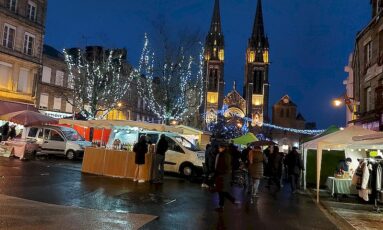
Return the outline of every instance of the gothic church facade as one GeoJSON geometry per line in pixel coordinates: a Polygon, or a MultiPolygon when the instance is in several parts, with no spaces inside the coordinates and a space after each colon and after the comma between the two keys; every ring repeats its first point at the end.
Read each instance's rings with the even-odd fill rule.
{"type": "Polygon", "coordinates": [[[247,117],[252,119],[252,126],[259,126],[269,118],[268,110],[269,100],[269,81],[268,77],[269,69],[269,42],[264,30],[262,7],[262,1],[258,0],[255,18],[252,33],[249,39],[245,55],[245,63],[244,86],[242,95],[238,92],[234,84],[233,90],[225,97],[224,92],[225,83],[224,76],[224,52],[225,46],[220,14],[219,0],[215,0],[213,14],[211,22],[210,29],[206,38],[204,60],[204,103],[202,108],[204,116],[204,122],[205,128],[209,123],[217,121],[218,112],[223,110],[223,114],[226,118],[237,117],[247,117]]]}

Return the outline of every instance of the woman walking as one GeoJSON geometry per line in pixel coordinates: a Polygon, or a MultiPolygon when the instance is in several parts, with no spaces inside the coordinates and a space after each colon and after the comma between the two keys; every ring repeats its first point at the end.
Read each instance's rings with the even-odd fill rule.
{"type": "Polygon", "coordinates": [[[252,197],[258,197],[257,195],[261,178],[263,177],[263,174],[264,170],[263,165],[266,159],[263,154],[260,147],[253,147],[253,148],[249,153],[249,173],[252,179],[252,197]]]}
{"type": "Polygon", "coordinates": [[[143,183],[145,181],[143,180],[138,180],[139,174],[143,165],[145,164],[145,155],[148,151],[147,143],[146,140],[146,136],[141,136],[139,139],[138,143],[135,144],[133,150],[135,153],[135,162],[136,166],[134,179],[135,183],[137,180],[139,183],[143,183]]]}

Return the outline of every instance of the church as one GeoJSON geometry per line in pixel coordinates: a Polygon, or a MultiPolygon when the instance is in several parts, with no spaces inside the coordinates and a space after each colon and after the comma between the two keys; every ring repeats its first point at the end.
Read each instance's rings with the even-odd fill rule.
{"type": "Polygon", "coordinates": [[[224,93],[225,82],[224,73],[224,52],[225,48],[224,37],[221,21],[219,0],[215,0],[210,29],[206,37],[204,60],[204,103],[202,106],[204,117],[204,126],[207,127],[211,123],[217,121],[218,112],[223,110],[223,114],[227,119],[236,118],[242,118],[247,117],[252,119],[252,126],[260,125],[269,120],[268,108],[269,106],[269,42],[264,30],[262,7],[262,1],[258,0],[252,32],[248,41],[246,52],[244,80],[244,85],[242,95],[237,91],[235,81],[232,91],[225,96],[224,93]]]}

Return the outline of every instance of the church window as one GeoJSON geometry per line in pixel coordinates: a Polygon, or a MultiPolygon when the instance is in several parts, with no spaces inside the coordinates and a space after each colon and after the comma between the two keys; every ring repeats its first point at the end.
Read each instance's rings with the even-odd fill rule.
{"type": "Polygon", "coordinates": [[[217,40],[214,40],[214,45],[217,45],[217,40]]]}
{"type": "Polygon", "coordinates": [[[284,111],[283,107],[280,111],[280,117],[283,118],[284,116],[284,111]]]}
{"type": "Polygon", "coordinates": [[[269,54],[267,50],[266,49],[263,53],[263,62],[265,63],[269,63],[269,54]]]}
{"type": "Polygon", "coordinates": [[[255,52],[254,51],[250,51],[248,59],[248,62],[251,63],[255,61],[255,52]]]}
{"type": "Polygon", "coordinates": [[[213,51],[213,57],[216,57],[217,55],[217,48],[214,48],[213,51]]]}
{"type": "Polygon", "coordinates": [[[219,54],[219,59],[220,61],[224,61],[224,50],[222,49],[220,49],[219,54]]]}
{"type": "Polygon", "coordinates": [[[289,115],[290,112],[289,109],[286,109],[286,118],[289,118],[290,113],[289,115]]]}
{"type": "Polygon", "coordinates": [[[262,74],[263,76],[262,71],[256,70],[254,72],[253,84],[254,82],[253,86],[254,84],[253,93],[256,94],[262,94],[263,83],[262,83],[263,81],[262,76],[262,74]]]}

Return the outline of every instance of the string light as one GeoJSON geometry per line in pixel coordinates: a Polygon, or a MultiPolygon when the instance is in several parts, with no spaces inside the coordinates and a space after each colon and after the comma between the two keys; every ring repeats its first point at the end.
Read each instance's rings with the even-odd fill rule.
{"type": "Polygon", "coordinates": [[[136,78],[137,82],[139,96],[147,102],[147,108],[151,110],[156,116],[164,120],[182,120],[191,116],[199,109],[203,99],[203,55],[204,51],[202,45],[199,55],[199,60],[195,62],[192,56],[186,56],[183,48],[181,47],[177,57],[173,58],[167,58],[164,60],[159,60],[151,49],[149,39],[147,34],[144,35],[144,44],[141,55],[138,68],[132,72],[132,78],[136,78]]]}
{"type": "Polygon", "coordinates": [[[103,52],[92,59],[88,57],[86,51],[79,49],[75,50],[75,54],[69,54],[68,50],[64,49],[64,53],[65,61],[67,65],[69,74],[68,85],[71,85],[73,89],[72,95],[67,95],[67,102],[72,101],[72,106],[81,111],[86,113],[87,119],[95,119],[100,112],[104,112],[101,117],[106,115],[110,111],[116,108],[118,102],[124,97],[130,86],[131,79],[129,74],[123,74],[123,64],[122,53],[119,53],[113,50],[101,51],[103,52]]]}

